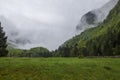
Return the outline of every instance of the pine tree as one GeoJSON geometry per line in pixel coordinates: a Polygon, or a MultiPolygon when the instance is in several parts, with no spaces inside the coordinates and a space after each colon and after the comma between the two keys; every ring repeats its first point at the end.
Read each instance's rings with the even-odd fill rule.
{"type": "Polygon", "coordinates": [[[3,27],[1,27],[1,21],[0,24],[0,57],[7,56],[8,52],[6,49],[7,45],[7,36],[5,36],[5,32],[3,31],[3,27]]]}

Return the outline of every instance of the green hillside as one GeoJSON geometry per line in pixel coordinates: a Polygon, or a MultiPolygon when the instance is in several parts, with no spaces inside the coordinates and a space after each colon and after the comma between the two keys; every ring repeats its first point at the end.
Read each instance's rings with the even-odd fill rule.
{"type": "Polygon", "coordinates": [[[39,47],[35,47],[27,50],[23,49],[21,49],[13,48],[12,46],[8,46],[7,49],[9,52],[7,56],[10,57],[51,57],[52,55],[47,48],[39,47]]]}
{"type": "Polygon", "coordinates": [[[102,21],[104,22],[99,25],[99,26],[92,28],[86,30],[79,35],[78,35],[67,41],[62,45],[59,48],[55,53],[57,53],[57,55],[62,56],[68,57],[69,56],[81,56],[79,55],[86,56],[109,56],[120,55],[120,0],[117,5],[112,9],[106,19],[106,20],[102,21]],[[68,52],[69,52],[69,54],[65,53],[68,52]]]}

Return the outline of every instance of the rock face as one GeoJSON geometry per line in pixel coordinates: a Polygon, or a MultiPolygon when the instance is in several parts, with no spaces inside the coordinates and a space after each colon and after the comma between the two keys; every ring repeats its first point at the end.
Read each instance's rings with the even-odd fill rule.
{"type": "Polygon", "coordinates": [[[110,10],[116,5],[119,0],[112,0],[107,3],[102,7],[101,8],[90,11],[84,15],[82,17],[79,23],[76,28],[78,32],[79,31],[84,30],[84,29],[97,26],[97,25],[103,21],[107,16],[108,15],[110,10]]]}

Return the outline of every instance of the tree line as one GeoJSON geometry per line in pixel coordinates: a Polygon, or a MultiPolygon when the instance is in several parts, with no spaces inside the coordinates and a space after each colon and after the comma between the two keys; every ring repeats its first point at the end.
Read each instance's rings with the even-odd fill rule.
{"type": "Polygon", "coordinates": [[[120,1],[118,1],[118,4],[112,9],[107,17],[98,27],[92,28],[86,30],[80,34],[67,41],[57,49],[53,51],[49,51],[48,49],[41,47],[31,48],[33,49],[28,50],[24,50],[12,48],[9,48],[9,46],[7,46],[7,35],[6,37],[4,30],[3,32],[3,28],[0,22],[0,57],[8,56],[11,57],[78,57],[95,56],[113,56],[120,55],[120,5],[120,1]]]}

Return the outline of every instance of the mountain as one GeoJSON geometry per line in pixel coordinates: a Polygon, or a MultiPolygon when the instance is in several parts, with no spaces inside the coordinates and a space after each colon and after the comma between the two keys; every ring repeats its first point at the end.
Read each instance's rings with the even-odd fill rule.
{"type": "MultiPolygon", "coordinates": [[[[55,51],[56,54],[54,55],[67,57],[72,56],[109,56],[120,55],[120,2],[119,0],[113,9],[112,9],[106,19],[102,22],[96,27],[86,29],[85,31],[78,35],[67,41],[62,45],[60,46],[58,50],[55,51]]],[[[89,15],[91,16],[90,19],[94,20],[94,16],[95,17],[92,13],[89,13],[88,17],[89,15]]],[[[90,24],[94,24],[94,21],[90,21],[90,23],[88,22],[90,24]]]]}
{"type": "Polygon", "coordinates": [[[87,28],[94,27],[98,25],[102,22],[103,22],[104,18],[105,20],[107,16],[108,15],[110,10],[117,4],[118,0],[112,0],[110,1],[103,6],[101,8],[90,11],[82,16],[82,17],[79,23],[76,28],[78,31],[81,30],[83,30],[87,28]]]}

